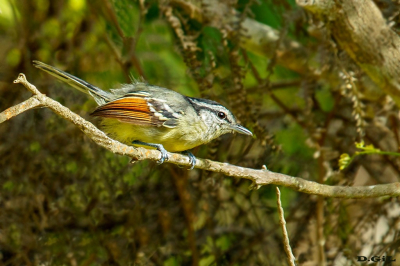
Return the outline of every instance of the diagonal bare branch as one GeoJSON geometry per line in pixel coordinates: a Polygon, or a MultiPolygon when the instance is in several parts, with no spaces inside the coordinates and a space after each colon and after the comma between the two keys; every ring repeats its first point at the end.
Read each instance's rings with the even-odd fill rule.
{"type": "Polygon", "coordinates": [[[35,95],[27,100],[21,103],[11,107],[0,113],[0,123],[2,123],[26,111],[40,106],[42,104],[41,103],[35,95]]]}
{"type": "MultiPolygon", "coordinates": [[[[254,187],[258,187],[271,184],[284,186],[300,192],[328,197],[345,198],[368,198],[386,196],[400,196],[400,182],[370,186],[347,187],[343,186],[330,186],[283,174],[269,171],[264,165],[262,169],[252,169],[214,161],[198,158],[195,167],[201,169],[221,173],[228,176],[247,179],[253,182],[254,187]]],[[[35,95],[25,102],[10,108],[0,113],[0,123],[31,108],[20,108],[23,104],[29,103],[33,106],[40,106],[48,108],[65,119],[73,123],[77,126],[90,138],[99,145],[116,154],[121,155],[128,156],[136,160],[144,160],[148,159],[158,161],[160,156],[160,152],[156,150],[150,150],[140,147],[138,148],[125,145],[110,138],[91,123],[87,121],[56,101],[39,92],[34,85],[30,84],[26,79],[24,74],[20,74],[14,83],[19,83],[23,85],[35,95]],[[18,108],[22,109],[10,117],[10,110],[17,110],[18,108]]],[[[188,157],[180,154],[172,153],[168,153],[169,157],[168,162],[183,166],[189,166],[191,165],[188,157]]]]}

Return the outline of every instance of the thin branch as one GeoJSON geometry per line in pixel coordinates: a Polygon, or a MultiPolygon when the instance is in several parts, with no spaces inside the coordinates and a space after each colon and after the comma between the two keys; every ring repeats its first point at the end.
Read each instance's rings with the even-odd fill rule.
{"type": "Polygon", "coordinates": [[[11,107],[0,113],[0,123],[2,123],[26,111],[40,106],[41,104],[37,97],[34,96],[21,103],[11,107]]]}
{"type": "Polygon", "coordinates": [[[125,35],[118,21],[117,15],[115,14],[114,9],[111,2],[107,0],[103,0],[103,3],[106,11],[105,15],[106,14],[117,31],[119,36],[123,39],[125,38],[125,35]]]}
{"type": "MultiPolygon", "coordinates": [[[[300,87],[301,83],[301,80],[295,79],[297,80],[278,81],[276,82],[270,82],[269,86],[267,87],[271,90],[290,89],[291,89],[294,87],[300,87]]],[[[268,89],[263,85],[264,81],[263,83],[258,83],[261,84],[261,85],[257,85],[246,89],[249,94],[252,93],[261,93],[265,90],[268,89]]],[[[250,67],[253,68],[251,63],[250,67]]]]}
{"type": "MultiPolygon", "coordinates": [[[[228,176],[247,179],[253,181],[253,187],[257,188],[263,185],[273,184],[287,187],[300,192],[328,197],[345,198],[368,198],[386,196],[400,196],[400,182],[380,185],[351,187],[339,186],[332,186],[321,184],[303,179],[269,171],[264,165],[262,169],[252,169],[204,159],[197,158],[195,168],[221,173],[228,176]]],[[[24,74],[20,74],[14,83],[19,83],[23,85],[36,96],[31,97],[41,102],[35,106],[47,107],[65,119],[75,124],[90,138],[99,145],[118,155],[128,156],[136,160],[143,160],[148,159],[158,161],[160,157],[160,152],[156,150],[150,150],[140,147],[127,146],[106,136],[106,134],[98,129],[91,123],[71,111],[59,103],[39,92],[34,85],[30,84],[26,79],[24,74]]],[[[168,153],[169,157],[168,162],[183,166],[190,166],[190,162],[188,157],[180,154],[172,153],[168,153]]],[[[1,113],[0,117],[6,117],[9,112],[12,107],[1,113]]]]}
{"type": "Polygon", "coordinates": [[[325,246],[324,225],[324,198],[320,197],[319,196],[317,200],[316,211],[316,236],[317,240],[318,260],[318,265],[324,266],[326,265],[325,246]]]}
{"type": "Polygon", "coordinates": [[[185,219],[187,230],[187,238],[190,249],[192,253],[192,266],[199,266],[199,251],[196,244],[196,236],[194,226],[194,221],[195,215],[193,211],[195,208],[193,205],[190,194],[187,188],[187,184],[188,174],[182,173],[183,169],[180,169],[176,171],[171,171],[172,175],[177,191],[181,204],[185,219]]]}
{"type": "Polygon", "coordinates": [[[106,42],[106,43],[114,56],[115,59],[118,63],[123,71],[125,79],[127,80],[127,82],[131,81],[129,70],[126,65],[122,58],[122,56],[121,54],[113,42],[110,38],[106,32],[104,35],[104,39],[106,42]]]}
{"type": "Polygon", "coordinates": [[[277,201],[279,217],[279,221],[280,223],[283,235],[283,240],[285,251],[287,256],[288,264],[291,266],[295,266],[295,258],[292,252],[292,250],[290,246],[289,239],[286,227],[286,222],[284,216],[284,210],[283,210],[280,198],[280,191],[278,187],[276,187],[277,201]]]}

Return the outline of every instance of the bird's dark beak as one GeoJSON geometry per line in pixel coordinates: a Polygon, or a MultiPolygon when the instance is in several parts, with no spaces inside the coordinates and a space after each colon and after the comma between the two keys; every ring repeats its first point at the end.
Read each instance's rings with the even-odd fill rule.
{"type": "Polygon", "coordinates": [[[232,125],[231,128],[233,130],[236,132],[238,132],[238,133],[252,136],[253,135],[251,131],[244,127],[240,125],[232,125]]]}

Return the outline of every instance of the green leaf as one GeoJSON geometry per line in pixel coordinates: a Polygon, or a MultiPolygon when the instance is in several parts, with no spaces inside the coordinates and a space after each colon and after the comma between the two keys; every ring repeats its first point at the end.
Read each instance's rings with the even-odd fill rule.
{"type": "Polygon", "coordinates": [[[139,13],[137,9],[133,4],[132,1],[126,0],[114,0],[113,2],[115,13],[117,17],[118,22],[123,32],[125,37],[132,37],[134,36],[136,32],[138,19],[139,17],[139,13]]]}
{"type": "Polygon", "coordinates": [[[327,87],[325,87],[320,90],[317,90],[316,93],[316,98],[320,106],[323,111],[328,112],[332,110],[334,106],[334,99],[329,88],[327,87]]]}
{"type": "Polygon", "coordinates": [[[351,162],[352,160],[350,156],[346,153],[345,153],[341,155],[339,161],[339,166],[340,170],[342,170],[346,168],[351,162]]]}
{"type": "Polygon", "coordinates": [[[175,257],[171,257],[169,258],[166,260],[165,260],[163,265],[166,266],[178,266],[180,265],[178,259],[175,257]]]}
{"type": "Polygon", "coordinates": [[[2,185],[4,186],[2,186],[4,190],[8,190],[9,191],[13,190],[14,186],[15,188],[15,183],[12,181],[7,181],[2,185]]]}

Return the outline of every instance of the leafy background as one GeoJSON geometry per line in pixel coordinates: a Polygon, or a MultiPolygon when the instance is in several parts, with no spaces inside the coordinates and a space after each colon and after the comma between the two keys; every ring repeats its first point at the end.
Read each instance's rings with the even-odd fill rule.
{"type": "MultiPolygon", "coordinates": [[[[328,32],[291,0],[283,1],[219,1],[236,12],[237,22],[220,23],[219,17],[196,20],[181,6],[194,5],[205,14],[212,4],[196,1],[158,1],[66,0],[58,1],[0,0],[0,111],[29,98],[29,92],[21,86],[13,85],[13,81],[21,71],[41,91],[90,121],[98,122],[88,115],[97,106],[92,99],[32,67],[31,60],[38,60],[58,67],[104,89],[116,87],[131,80],[143,78],[150,83],[172,89],[186,95],[216,100],[230,108],[244,125],[254,132],[254,137],[226,135],[193,151],[196,156],[258,169],[265,165],[271,170],[332,185],[366,185],[397,181],[400,171],[398,159],[388,156],[364,156],[357,159],[345,171],[339,172],[339,154],[355,152],[354,143],[362,139],[383,150],[396,151],[399,146],[398,123],[398,109],[335,44],[328,32]],[[280,30],[280,38],[270,58],[241,46],[241,38],[247,38],[240,25],[247,18],[280,30]],[[309,59],[321,75],[315,76],[295,71],[277,62],[280,41],[285,38],[295,40],[310,52],[309,59]],[[340,76],[339,83],[322,78],[329,72],[340,76]]],[[[4,265],[282,265],[286,263],[277,216],[275,190],[271,185],[251,191],[249,181],[198,170],[188,171],[166,163],[159,166],[148,160],[131,165],[128,158],[117,156],[95,145],[74,126],[46,109],[36,109],[24,113],[0,125],[0,259],[4,265]]],[[[358,254],[395,255],[399,241],[398,221],[399,207],[396,198],[354,200],[324,199],[282,188],[282,199],[286,214],[291,245],[301,265],[351,265],[358,254]]],[[[397,5],[389,1],[379,1],[378,5],[397,28],[397,5]]]]}

